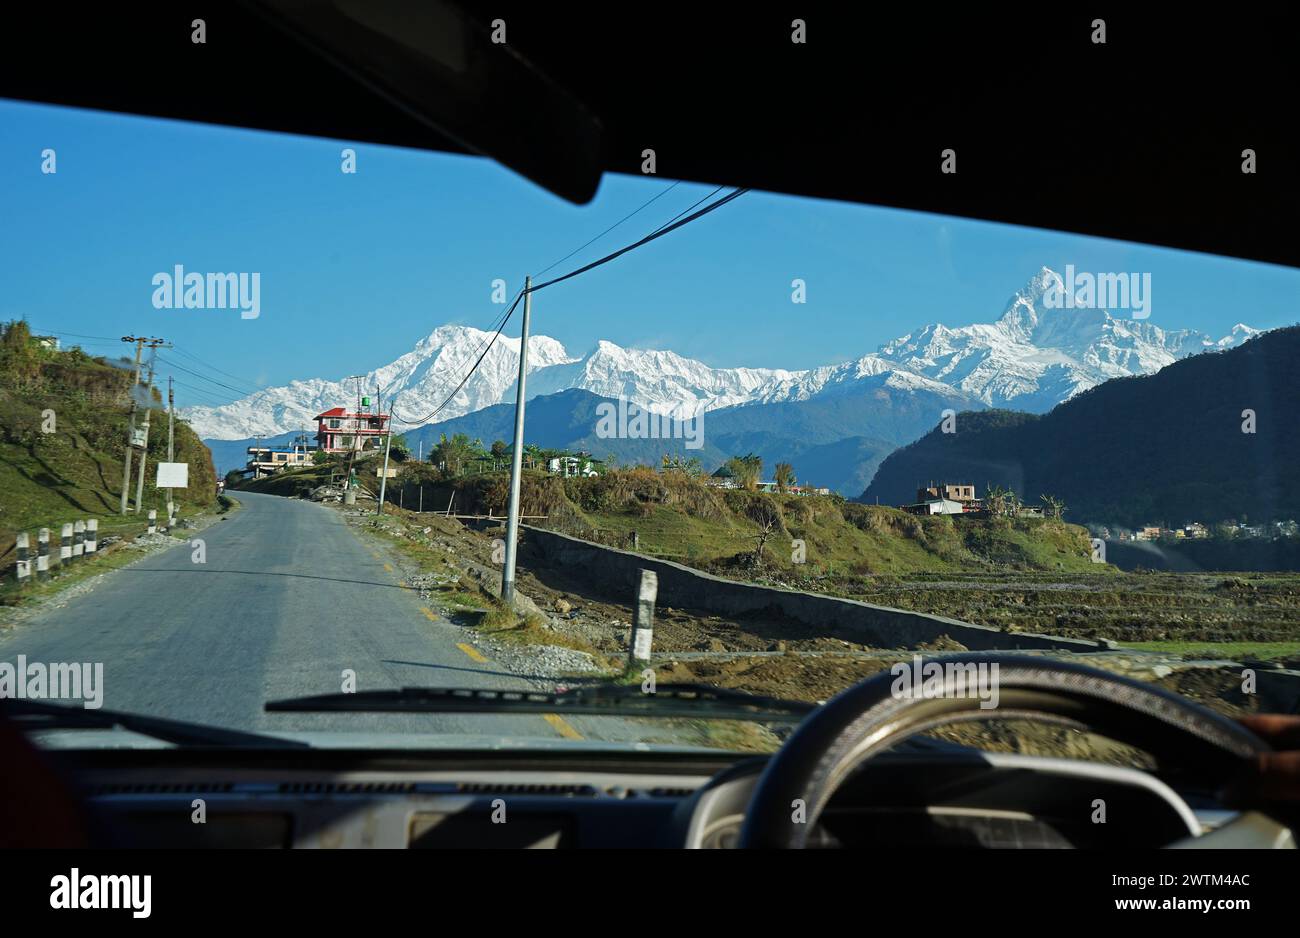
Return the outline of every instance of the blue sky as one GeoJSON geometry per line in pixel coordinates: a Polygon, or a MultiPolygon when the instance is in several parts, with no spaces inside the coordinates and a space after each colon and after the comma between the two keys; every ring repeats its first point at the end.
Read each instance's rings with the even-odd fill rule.
{"type": "MultiPolygon", "coordinates": [[[[162,336],[204,362],[255,385],[362,373],[398,357],[440,324],[461,323],[487,328],[501,309],[491,303],[491,282],[500,276],[516,291],[524,274],[545,268],[671,184],[670,180],[609,176],[587,206],[573,206],[487,160],[0,101],[0,256],[5,257],[0,319],[25,318],[40,329],[106,337],[144,333],[162,336]],[[180,263],[187,271],[260,272],[262,315],[243,321],[236,310],[157,310],[151,305],[153,275],[180,263]],[[339,172],[342,147],[357,150],[357,174],[339,172]],[[41,174],[41,151],[57,151],[57,174],[41,174]]],[[[535,295],[532,331],[556,337],[577,355],[602,338],[630,347],[667,348],[716,366],[811,367],[855,358],[929,321],[954,326],[996,319],[1009,296],[1042,265],[1086,271],[1136,271],[1152,273],[1152,322],[1164,328],[1197,328],[1219,337],[1239,322],[1266,329],[1300,320],[1300,270],[1036,230],[751,191],[721,210],[595,271],[535,295]],[[807,283],[806,305],[789,300],[794,277],[807,283]]],[[[641,237],[714,188],[683,183],[601,240],[550,272],[551,277],[641,237]]],[[[213,403],[239,395],[179,372],[178,404],[213,403]]],[[[92,353],[115,353],[122,343],[85,341],[92,353]]]]}

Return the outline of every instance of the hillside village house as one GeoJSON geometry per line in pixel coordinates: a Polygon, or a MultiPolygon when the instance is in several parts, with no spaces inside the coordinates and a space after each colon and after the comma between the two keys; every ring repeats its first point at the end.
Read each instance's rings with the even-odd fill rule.
{"type": "Polygon", "coordinates": [[[952,499],[936,497],[932,497],[914,505],[903,506],[903,510],[913,514],[928,515],[960,515],[967,512],[963,503],[952,499]]]}
{"type": "Polygon", "coordinates": [[[972,503],[976,501],[975,486],[971,484],[955,484],[941,483],[937,485],[932,482],[929,486],[918,489],[917,500],[918,504],[927,502],[932,499],[938,499],[955,501],[961,503],[972,503]]]}
{"type": "Polygon", "coordinates": [[[576,456],[551,457],[546,464],[549,472],[566,477],[591,477],[600,474],[593,468],[591,460],[576,456]]]}
{"type": "Polygon", "coordinates": [[[912,514],[927,515],[958,515],[981,511],[983,506],[976,498],[974,484],[962,483],[963,484],[932,483],[928,486],[918,488],[915,504],[900,506],[901,509],[912,514]]]}
{"type": "Polygon", "coordinates": [[[247,448],[249,457],[245,471],[251,473],[253,478],[258,478],[286,468],[302,466],[310,462],[311,452],[304,447],[290,448],[263,446],[247,448]]]}
{"type": "Polygon", "coordinates": [[[364,412],[347,412],[344,407],[336,407],[315,416],[318,426],[316,438],[318,448],[328,453],[343,453],[375,449],[382,447],[390,415],[364,412]]]}

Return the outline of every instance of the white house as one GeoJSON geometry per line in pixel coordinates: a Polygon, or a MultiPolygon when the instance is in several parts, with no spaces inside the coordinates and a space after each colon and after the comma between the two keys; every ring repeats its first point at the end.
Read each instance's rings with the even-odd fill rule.
{"type": "Polygon", "coordinates": [[[574,456],[566,456],[562,457],[553,457],[548,460],[547,467],[549,472],[567,477],[576,476],[590,477],[598,475],[597,471],[592,467],[590,460],[584,460],[574,456]]]}
{"type": "Polygon", "coordinates": [[[952,515],[959,515],[963,513],[964,507],[962,502],[946,498],[931,498],[921,504],[919,513],[931,515],[947,514],[952,515]]]}

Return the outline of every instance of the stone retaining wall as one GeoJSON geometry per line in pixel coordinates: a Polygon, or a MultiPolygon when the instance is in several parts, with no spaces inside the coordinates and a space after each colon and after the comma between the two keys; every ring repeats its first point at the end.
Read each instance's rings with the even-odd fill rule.
{"type": "Polygon", "coordinates": [[[994,628],[934,615],[874,605],[854,600],[745,583],[718,577],[672,562],[589,542],[556,532],[521,524],[524,543],[547,563],[585,570],[591,578],[616,593],[634,596],[642,568],[652,570],[658,575],[658,604],[732,617],[758,612],[785,616],[850,641],[881,648],[908,648],[945,635],[973,650],[1052,649],[1079,652],[1096,651],[1106,643],[1029,633],[1007,633],[994,628]]]}

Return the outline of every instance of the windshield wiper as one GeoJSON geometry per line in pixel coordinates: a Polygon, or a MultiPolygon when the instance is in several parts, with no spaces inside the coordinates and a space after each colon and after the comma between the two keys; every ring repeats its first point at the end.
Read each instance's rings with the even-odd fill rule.
{"type": "Polygon", "coordinates": [[[106,729],[119,728],[179,745],[192,746],[310,748],[306,743],[240,731],[130,713],[98,709],[94,710],[53,704],[42,701],[8,699],[0,710],[26,731],[57,729],[106,729]]]}
{"type": "Polygon", "coordinates": [[[639,686],[606,684],[593,687],[581,687],[555,693],[514,690],[454,688],[410,688],[339,693],[266,702],[266,712],[506,713],[561,713],[602,715],[699,718],[796,723],[816,708],[816,704],[757,695],[696,684],[671,684],[659,686],[653,694],[643,692],[639,686]]]}

